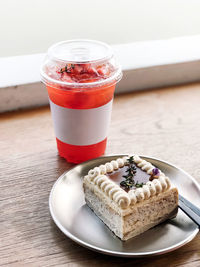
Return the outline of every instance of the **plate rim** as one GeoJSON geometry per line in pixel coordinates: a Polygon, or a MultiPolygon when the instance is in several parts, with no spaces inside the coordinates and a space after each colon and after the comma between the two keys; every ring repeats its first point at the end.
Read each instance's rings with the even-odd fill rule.
{"type": "MultiPolygon", "coordinates": [[[[83,162],[74,166],[70,168],[61,175],[58,178],[53,185],[49,195],[49,208],[51,216],[54,222],[59,229],[69,238],[78,244],[93,251],[112,256],[121,257],[148,257],[156,255],[159,255],[171,252],[185,245],[194,239],[195,237],[198,233],[200,229],[198,227],[194,230],[192,234],[182,241],[176,244],[166,248],[150,252],[136,252],[138,253],[131,252],[125,252],[113,251],[106,249],[100,248],[96,246],[86,242],[77,237],[72,234],[64,227],[62,225],[59,221],[54,214],[52,204],[51,205],[54,191],[56,187],[59,182],[63,177],[67,173],[78,166],[83,165],[86,163],[92,161],[90,160],[83,162]]],[[[140,155],[141,158],[156,160],[168,165],[182,172],[191,179],[194,184],[195,184],[200,191],[200,186],[199,184],[192,176],[182,169],[172,164],[167,161],[148,156],[140,155]]],[[[119,157],[126,156],[129,154],[110,154],[104,156],[93,159],[91,160],[96,160],[105,158],[114,157],[119,157]]]]}

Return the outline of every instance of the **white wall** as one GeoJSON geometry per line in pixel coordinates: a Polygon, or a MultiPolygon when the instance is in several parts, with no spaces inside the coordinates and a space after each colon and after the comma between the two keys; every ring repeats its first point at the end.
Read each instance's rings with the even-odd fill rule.
{"type": "Polygon", "coordinates": [[[3,0],[2,0],[0,2],[0,57],[43,52],[53,43],[64,39],[83,38],[98,39],[112,44],[146,40],[165,39],[177,36],[200,34],[200,0],[3,0]]]}

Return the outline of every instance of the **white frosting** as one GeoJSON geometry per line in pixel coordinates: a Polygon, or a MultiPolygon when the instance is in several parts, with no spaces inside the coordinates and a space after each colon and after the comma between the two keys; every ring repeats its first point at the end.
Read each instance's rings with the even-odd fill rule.
{"type": "Polygon", "coordinates": [[[130,197],[131,201],[131,205],[133,205],[137,203],[137,200],[134,190],[130,190],[128,193],[130,197]]]}
{"type": "Polygon", "coordinates": [[[151,195],[150,189],[149,189],[148,185],[144,184],[146,185],[142,185],[144,186],[142,187],[145,199],[149,199],[151,195]]]}
{"type": "Polygon", "coordinates": [[[156,194],[156,189],[154,183],[153,183],[150,181],[145,184],[148,186],[148,187],[150,191],[151,195],[152,196],[156,194]]]}
{"type": "MultiPolygon", "coordinates": [[[[96,167],[88,172],[88,175],[85,176],[84,179],[93,183],[97,186],[112,200],[120,207],[124,209],[131,205],[132,205],[150,198],[150,197],[165,191],[171,187],[171,183],[168,177],[166,177],[159,169],[159,174],[158,178],[155,178],[151,181],[149,181],[144,185],[141,188],[131,189],[128,193],[115,183],[106,176],[106,173],[110,173],[128,164],[128,156],[107,162],[105,165],[101,165],[98,167],[96,167]]],[[[134,159],[135,164],[150,175],[152,174],[152,171],[155,167],[150,163],[142,159],[138,155],[134,155],[133,159],[134,159]]]]}
{"type": "Polygon", "coordinates": [[[120,169],[121,168],[124,166],[124,160],[121,158],[119,158],[116,160],[120,169]]]}
{"type": "Polygon", "coordinates": [[[130,157],[126,156],[122,158],[125,166],[126,165],[128,164],[128,158],[130,157]]]}
{"type": "Polygon", "coordinates": [[[117,161],[113,160],[112,159],[111,163],[113,167],[114,171],[115,170],[119,169],[119,166],[117,161]]]}
{"type": "Polygon", "coordinates": [[[138,202],[143,201],[145,198],[143,190],[143,188],[136,188],[138,189],[134,190],[134,192],[138,202]]]}
{"type": "Polygon", "coordinates": [[[157,179],[155,179],[151,182],[154,183],[156,191],[156,195],[157,194],[162,192],[162,187],[160,181],[157,179]]]}
{"type": "Polygon", "coordinates": [[[168,182],[166,182],[166,177],[162,176],[157,179],[159,180],[162,187],[162,191],[166,191],[167,190],[169,186],[168,182]]]}
{"type": "Polygon", "coordinates": [[[153,168],[154,168],[152,164],[144,160],[140,161],[137,165],[139,167],[143,170],[147,172],[149,173],[147,174],[152,174],[152,172],[153,168]]]}
{"type": "Polygon", "coordinates": [[[171,186],[171,183],[169,178],[165,176],[164,175],[165,179],[165,180],[167,184],[168,188],[172,187],[171,186]]]}
{"type": "Polygon", "coordinates": [[[109,192],[109,196],[112,200],[113,199],[113,195],[117,192],[118,192],[118,187],[112,187],[109,192]]]}
{"type": "Polygon", "coordinates": [[[106,166],[105,165],[101,165],[99,166],[101,174],[106,174],[106,166]]]}
{"type": "Polygon", "coordinates": [[[113,172],[114,169],[112,164],[109,162],[105,164],[106,168],[106,172],[108,173],[113,172]]]}
{"type": "Polygon", "coordinates": [[[92,181],[96,176],[100,175],[100,168],[96,167],[95,168],[89,171],[88,174],[92,181]]]}
{"type": "Polygon", "coordinates": [[[142,160],[138,155],[134,155],[134,162],[137,164],[141,162],[142,162],[142,160]]]}

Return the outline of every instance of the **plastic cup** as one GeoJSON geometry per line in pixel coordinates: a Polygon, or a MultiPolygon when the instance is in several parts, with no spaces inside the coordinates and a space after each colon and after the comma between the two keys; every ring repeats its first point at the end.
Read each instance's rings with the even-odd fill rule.
{"type": "Polygon", "coordinates": [[[63,157],[69,162],[78,163],[101,156],[105,151],[106,147],[108,130],[111,116],[112,104],[113,97],[116,84],[122,77],[121,69],[114,56],[111,47],[104,43],[90,40],[72,40],[58,43],[49,48],[47,55],[41,68],[41,72],[42,80],[45,84],[48,92],[51,111],[56,138],[58,151],[61,157],[63,157]]]}

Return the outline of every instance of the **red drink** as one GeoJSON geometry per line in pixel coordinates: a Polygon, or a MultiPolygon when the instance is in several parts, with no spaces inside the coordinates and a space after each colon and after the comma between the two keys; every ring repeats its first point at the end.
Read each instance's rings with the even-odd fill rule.
{"type": "Polygon", "coordinates": [[[112,105],[112,101],[116,83],[121,77],[121,69],[116,63],[110,47],[103,43],[94,41],[81,40],[58,43],[48,50],[48,55],[41,71],[43,80],[47,87],[50,103],[58,150],[60,155],[70,162],[77,163],[100,156],[104,153],[106,146],[107,138],[107,134],[111,113],[112,105]]]}

